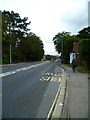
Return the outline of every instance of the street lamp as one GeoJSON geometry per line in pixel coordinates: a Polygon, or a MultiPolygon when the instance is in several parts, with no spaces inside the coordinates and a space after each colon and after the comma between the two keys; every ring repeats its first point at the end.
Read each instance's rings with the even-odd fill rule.
{"type": "Polygon", "coordinates": [[[61,63],[63,63],[63,39],[61,39],[61,63]]]}
{"type": "MultiPolygon", "coordinates": [[[[10,65],[12,62],[12,58],[11,51],[12,51],[11,48],[12,50],[11,45],[11,40],[9,40],[10,44],[10,49],[9,47],[10,55],[10,65]]],[[[10,33],[10,28],[11,26],[9,24],[9,35],[10,33]]],[[[10,38],[11,38],[11,37],[10,36],[10,38]]]]}
{"type": "Polygon", "coordinates": [[[12,59],[11,52],[11,42],[10,44],[10,65],[12,63],[12,59]]]}
{"type": "Polygon", "coordinates": [[[63,38],[62,40],[62,55],[63,53],[63,38]]]}

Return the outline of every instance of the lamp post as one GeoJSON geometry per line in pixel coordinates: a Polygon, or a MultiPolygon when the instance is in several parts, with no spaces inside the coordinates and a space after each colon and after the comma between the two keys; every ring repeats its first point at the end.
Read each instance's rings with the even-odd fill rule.
{"type": "MultiPolygon", "coordinates": [[[[10,58],[10,65],[12,63],[12,59],[11,50],[12,52],[11,48],[12,50],[11,45],[11,40],[9,40],[10,44],[9,52],[10,56],[9,60],[10,58]]],[[[10,33],[10,24],[9,26],[9,35],[10,33]]],[[[10,36],[10,38],[11,38],[11,37],[10,36]]]]}
{"type": "Polygon", "coordinates": [[[63,65],[63,39],[61,39],[61,61],[63,65]]]}
{"type": "Polygon", "coordinates": [[[12,62],[11,51],[11,42],[10,45],[10,65],[12,62]]]}
{"type": "Polygon", "coordinates": [[[63,38],[62,40],[62,55],[63,53],[63,38]]]}

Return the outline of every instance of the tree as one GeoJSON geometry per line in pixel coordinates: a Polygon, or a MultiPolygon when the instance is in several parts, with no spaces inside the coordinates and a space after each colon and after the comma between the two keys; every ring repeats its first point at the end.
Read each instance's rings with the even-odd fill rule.
{"type": "Polygon", "coordinates": [[[85,60],[87,62],[87,66],[89,70],[90,68],[90,39],[84,39],[80,41],[79,44],[79,49],[80,57],[83,59],[81,60],[85,60]]]}
{"type": "Polygon", "coordinates": [[[27,34],[29,35],[26,37],[28,45],[29,45],[28,48],[30,50],[27,50],[28,54],[27,54],[29,58],[31,58],[33,60],[41,60],[41,58],[43,58],[44,53],[43,44],[42,40],[39,38],[41,37],[39,37],[33,33],[29,33],[31,34],[27,34]]]}
{"type": "Polygon", "coordinates": [[[68,32],[62,32],[57,34],[56,34],[54,38],[53,39],[54,44],[57,52],[60,53],[62,52],[63,55],[63,48],[65,39],[70,36],[70,33],[68,32]]]}
{"type": "Polygon", "coordinates": [[[53,56],[51,55],[44,55],[46,56],[46,60],[52,60],[53,56]]]}
{"type": "Polygon", "coordinates": [[[43,59],[44,52],[42,40],[39,38],[41,37],[39,37],[33,33],[30,32],[20,43],[18,47],[19,50],[17,51],[20,51],[19,56],[21,56],[21,61],[34,61],[41,60],[42,57],[43,59]]]}
{"type": "Polygon", "coordinates": [[[68,63],[69,61],[71,51],[72,53],[73,46],[73,42],[79,41],[80,40],[77,36],[73,35],[70,35],[70,32],[61,32],[63,33],[59,33],[56,35],[55,36],[53,39],[56,50],[57,51],[59,52],[57,53],[62,53],[61,59],[62,59],[64,63],[68,63]]]}
{"type": "MultiPolygon", "coordinates": [[[[16,49],[17,44],[21,44],[20,43],[23,39],[28,33],[29,29],[27,27],[30,23],[31,22],[27,22],[28,18],[29,17],[23,17],[25,18],[21,19],[19,14],[18,13],[14,13],[12,10],[11,12],[7,11],[4,10],[2,13],[2,46],[3,50],[2,48],[3,54],[3,63],[9,63],[9,46],[11,43],[12,47],[12,57],[14,57],[14,54],[16,57],[16,53],[15,53],[17,48],[16,49]]],[[[17,55],[18,57],[18,54],[17,55]]]]}
{"type": "Polygon", "coordinates": [[[84,28],[78,32],[77,37],[79,37],[81,39],[90,39],[90,27],[86,27],[88,28],[84,28]]]}
{"type": "Polygon", "coordinates": [[[68,37],[67,38],[64,43],[64,51],[63,49],[64,61],[65,63],[69,63],[70,59],[70,53],[74,52],[73,51],[73,42],[79,42],[80,40],[77,36],[73,35],[68,37]]]}
{"type": "MultiPolygon", "coordinates": [[[[82,30],[78,32],[77,36],[81,39],[79,43],[79,52],[81,60],[82,62],[83,60],[86,61],[88,69],[90,69],[90,51],[89,53],[90,49],[90,27],[86,27],[88,28],[83,28],[82,30]]],[[[84,66],[85,66],[85,65],[84,64],[84,66]]]]}

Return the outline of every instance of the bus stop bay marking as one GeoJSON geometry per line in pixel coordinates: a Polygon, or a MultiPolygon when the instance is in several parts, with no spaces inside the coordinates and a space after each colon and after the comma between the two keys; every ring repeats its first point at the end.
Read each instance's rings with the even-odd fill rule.
{"type": "Polygon", "coordinates": [[[41,81],[48,81],[61,82],[61,76],[62,78],[61,73],[46,73],[44,74],[43,75],[40,80],[41,81]]]}

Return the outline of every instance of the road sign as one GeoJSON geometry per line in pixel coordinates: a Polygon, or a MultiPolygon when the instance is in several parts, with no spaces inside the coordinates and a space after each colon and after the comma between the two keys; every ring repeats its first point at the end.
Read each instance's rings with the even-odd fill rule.
{"type": "Polygon", "coordinates": [[[71,64],[74,57],[76,60],[76,54],[74,53],[70,53],[70,62],[71,64]]]}

